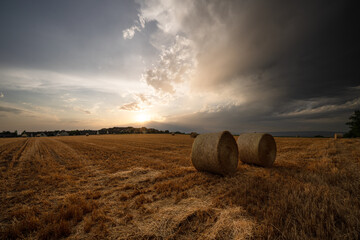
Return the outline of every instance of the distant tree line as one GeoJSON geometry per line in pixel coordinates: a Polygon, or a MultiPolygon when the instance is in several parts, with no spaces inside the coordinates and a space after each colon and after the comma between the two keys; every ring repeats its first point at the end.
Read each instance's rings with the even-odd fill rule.
{"type": "Polygon", "coordinates": [[[13,131],[15,132],[5,131],[4,131],[0,133],[0,137],[5,138],[17,137],[18,135],[17,130],[13,131]]]}
{"type": "MultiPolygon", "coordinates": [[[[67,131],[63,130],[45,131],[23,131],[19,136],[17,131],[12,132],[8,131],[4,131],[0,133],[0,137],[4,137],[8,138],[15,137],[26,137],[49,136],[69,136],[86,135],[109,134],[166,134],[170,133],[169,130],[160,130],[153,128],[145,128],[147,127],[135,128],[130,126],[128,127],[121,127],[103,128],[99,130],[73,130],[67,131]]],[[[184,134],[178,131],[177,130],[176,134],[184,134]]]]}

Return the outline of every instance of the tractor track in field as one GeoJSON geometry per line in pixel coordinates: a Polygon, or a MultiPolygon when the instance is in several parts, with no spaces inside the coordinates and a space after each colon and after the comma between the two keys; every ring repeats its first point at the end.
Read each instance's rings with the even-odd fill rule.
{"type": "Polygon", "coordinates": [[[5,170],[6,172],[8,168],[13,166],[15,160],[16,162],[20,156],[25,149],[28,142],[28,140],[26,139],[21,139],[21,140],[3,144],[0,147],[0,167],[3,167],[4,172],[5,170]]]}
{"type": "Polygon", "coordinates": [[[14,152],[12,159],[12,160],[9,165],[10,168],[14,168],[15,167],[19,164],[20,158],[21,158],[23,153],[26,149],[29,142],[29,139],[26,139],[26,140],[23,144],[18,151],[14,152]]]}

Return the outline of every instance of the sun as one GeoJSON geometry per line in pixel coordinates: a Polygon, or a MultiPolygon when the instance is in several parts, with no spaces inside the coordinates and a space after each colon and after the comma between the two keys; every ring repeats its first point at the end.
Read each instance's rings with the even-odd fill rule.
{"type": "Polygon", "coordinates": [[[138,114],[136,117],[136,122],[146,122],[150,120],[150,116],[149,115],[145,113],[140,113],[142,114],[138,114]]]}

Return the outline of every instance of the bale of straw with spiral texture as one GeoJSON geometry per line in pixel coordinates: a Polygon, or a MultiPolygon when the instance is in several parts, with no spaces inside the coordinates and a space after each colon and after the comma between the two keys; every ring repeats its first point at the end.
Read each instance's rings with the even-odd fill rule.
{"type": "Polygon", "coordinates": [[[195,139],[192,147],[191,160],[195,168],[199,171],[206,171],[212,173],[223,175],[227,175],[235,173],[237,169],[238,163],[238,150],[236,142],[234,138],[231,133],[227,131],[222,131],[224,132],[216,133],[202,134],[198,135],[195,139]]]}
{"type": "Polygon", "coordinates": [[[273,165],[276,157],[276,152],[277,150],[275,141],[272,135],[265,133],[245,133],[238,136],[237,142],[239,153],[239,157],[242,162],[247,163],[254,164],[265,167],[269,167],[273,165]]]}

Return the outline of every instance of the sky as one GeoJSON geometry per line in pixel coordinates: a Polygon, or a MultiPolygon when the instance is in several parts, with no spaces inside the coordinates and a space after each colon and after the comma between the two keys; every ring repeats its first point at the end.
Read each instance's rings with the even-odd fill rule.
{"type": "Polygon", "coordinates": [[[170,130],[208,132],[228,130],[234,133],[246,132],[315,131],[347,131],[346,122],[353,111],[360,108],[360,80],[359,71],[360,41],[358,31],[359,14],[354,1],[338,1],[236,0],[232,1],[192,0],[140,0],[136,1],[94,0],[31,0],[27,1],[5,0],[0,2],[0,130],[36,131],[47,130],[99,129],[116,126],[143,126],[170,130]]]}

